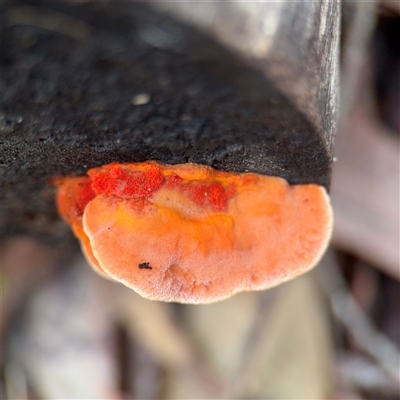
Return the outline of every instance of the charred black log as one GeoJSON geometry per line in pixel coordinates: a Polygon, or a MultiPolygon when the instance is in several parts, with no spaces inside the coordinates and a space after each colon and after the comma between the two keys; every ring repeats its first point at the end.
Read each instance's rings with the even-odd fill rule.
{"type": "Polygon", "coordinates": [[[293,184],[315,183],[329,187],[333,137],[335,129],[338,22],[338,4],[334,2],[267,3],[244,6],[237,3],[175,3],[167,9],[156,9],[143,4],[115,2],[86,4],[39,2],[25,6],[9,1],[2,4],[3,31],[1,36],[2,100],[0,130],[2,235],[25,233],[50,238],[64,237],[66,230],[56,213],[51,181],[55,176],[84,174],[87,169],[112,162],[137,162],[153,160],[168,164],[191,162],[208,165],[220,170],[281,176],[293,184]]]}

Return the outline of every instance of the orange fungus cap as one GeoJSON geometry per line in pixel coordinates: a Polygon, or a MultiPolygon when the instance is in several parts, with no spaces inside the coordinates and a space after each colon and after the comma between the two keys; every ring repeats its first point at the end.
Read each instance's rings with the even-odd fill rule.
{"type": "Polygon", "coordinates": [[[209,167],[192,164],[170,166],[151,162],[132,164],[112,164],[89,170],[86,177],[57,179],[58,192],[57,203],[60,214],[70,225],[80,241],[84,254],[93,268],[102,275],[121,282],[148,299],[186,303],[208,303],[224,299],[238,292],[266,289],[288,280],[307,271],[317,264],[327,246],[331,234],[332,214],[328,196],[324,188],[313,184],[291,186],[282,178],[258,175],[250,173],[238,174],[216,171],[209,167]]]}

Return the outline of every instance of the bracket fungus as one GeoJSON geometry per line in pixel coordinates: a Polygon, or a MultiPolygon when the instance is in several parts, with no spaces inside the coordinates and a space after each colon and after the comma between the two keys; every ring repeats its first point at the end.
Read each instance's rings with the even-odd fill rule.
{"type": "Polygon", "coordinates": [[[59,212],[79,239],[84,253],[91,266],[102,275],[123,283],[147,299],[188,303],[209,303],[227,298],[238,292],[265,289],[277,285],[309,270],[317,264],[327,246],[331,234],[332,214],[328,196],[324,188],[316,185],[289,185],[284,179],[250,173],[238,174],[216,171],[209,167],[192,164],[162,165],[155,162],[114,164],[88,170],[87,176],[74,178],[68,177],[57,179],[58,192],[57,201],[59,212]]]}

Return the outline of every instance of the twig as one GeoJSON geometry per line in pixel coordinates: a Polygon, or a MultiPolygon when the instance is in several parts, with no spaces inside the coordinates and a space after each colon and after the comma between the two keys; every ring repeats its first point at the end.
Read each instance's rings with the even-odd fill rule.
{"type": "Polygon", "coordinates": [[[325,268],[319,268],[319,272],[320,280],[329,298],[331,307],[334,315],[343,325],[357,344],[359,348],[365,352],[375,360],[396,382],[400,382],[399,372],[400,358],[400,354],[398,348],[394,345],[390,339],[376,328],[373,323],[358,305],[351,294],[339,270],[332,250],[330,250],[321,263],[325,268]],[[329,269],[329,277],[326,271],[329,269]]]}

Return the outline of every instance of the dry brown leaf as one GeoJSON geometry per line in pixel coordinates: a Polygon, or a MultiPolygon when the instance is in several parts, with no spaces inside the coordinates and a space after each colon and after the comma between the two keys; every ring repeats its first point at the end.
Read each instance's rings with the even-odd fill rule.
{"type": "Polygon", "coordinates": [[[221,398],[220,394],[221,392],[219,387],[209,380],[201,378],[195,368],[180,368],[178,369],[170,370],[167,376],[166,390],[162,398],[171,399],[217,399],[221,398]]]}
{"type": "Polygon", "coordinates": [[[192,359],[192,352],[183,333],[174,322],[172,315],[171,304],[154,301],[150,301],[143,298],[130,289],[118,284],[114,291],[116,298],[117,305],[116,307],[123,321],[132,333],[134,338],[140,343],[145,346],[155,359],[162,365],[166,367],[174,367],[187,364],[192,359]]]}
{"type": "Polygon", "coordinates": [[[247,364],[243,365],[241,373],[234,384],[233,391],[234,397],[249,398],[298,399],[316,399],[329,398],[332,388],[332,346],[327,315],[323,300],[315,285],[314,276],[310,273],[287,284],[279,291],[273,309],[265,309],[264,313],[271,313],[264,326],[263,333],[256,347],[252,349],[253,354],[247,364]]]}
{"type": "Polygon", "coordinates": [[[165,372],[164,382],[156,381],[154,385],[163,388],[162,398],[216,398],[221,390],[219,379],[209,372],[208,365],[204,363],[202,358],[193,347],[190,339],[180,327],[174,317],[171,304],[148,300],[141,297],[131,290],[118,285],[115,289],[115,308],[119,314],[122,322],[129,329],[133,341],[144,347],[159,364],[165,372]]]}
{"type": "Polygon", "coordinates": [[[1,309],[0,332],[4,334],[13,315],[25,298],[34,287],[49,277],[55,266],[56,253],[51,249],[42,245],[33,239],[28,237],[21,236],[10,239],[2,243],[0,250],[1,254],[1,309]]]}
{"type": "Polygon", "coordinates": [[[190,333],[199,349],[208,360],[218,374],[226,381],[230,380],[233,374],[239,367],[242,350],[253,326],[257,315],[258,293],[242,293],[222,302],[208,305],[189,305],[184,308],[184,318],[190,333]]]}
{"type": "Polygon", "coordinates": [[[84,261],[81,260],[72,266],[69,274],[55,280],[33,296],[24,325],[24,329],[12,338],[10,356],[18,366],[22,367],[38,396],[45,399],[65,398],[72,399],[76,398],[117,399],[115,354],[110,310],[104,300],[107,295],[99,281],[103,279],[91,273],[84,261]]]}
{"type": "Polygon", "coordinates": [[[358,105],[352,113],[350,120],[344,129],[338,133],[335,152],[338,161],[334,164],[331,191],[332,202],[335,216],[333,242],[342,248],[360,257],[371,262],[396,279],[400,279],[399,260],[399,216],[400,150],[398,140],[381,126],[371,115],[366,108],[358,105]]]}

